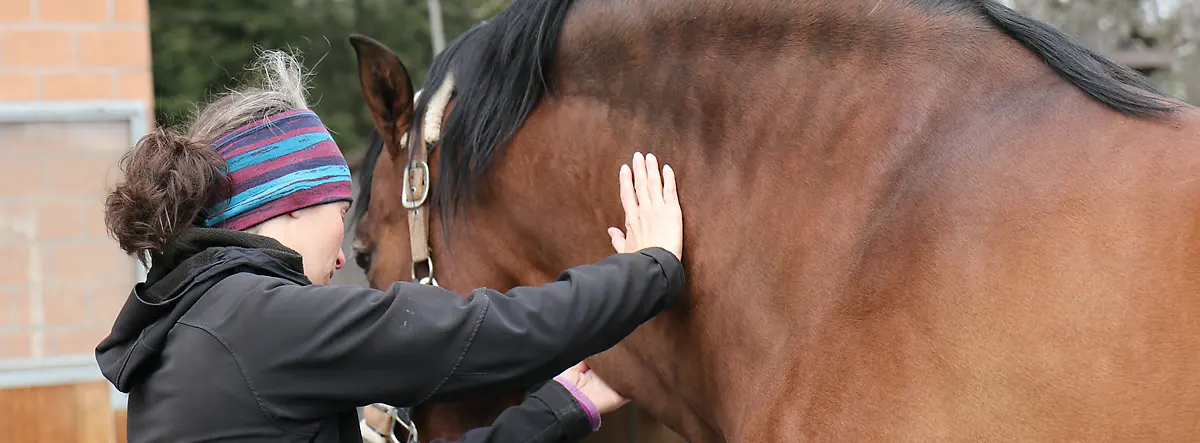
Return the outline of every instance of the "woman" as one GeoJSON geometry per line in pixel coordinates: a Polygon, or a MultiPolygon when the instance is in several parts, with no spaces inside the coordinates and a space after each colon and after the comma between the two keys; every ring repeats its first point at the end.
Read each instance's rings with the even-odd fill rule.
{"type": "Polygon", "coordinates": [[[500,292],[478,288],[465,299],[437,287],[398,282],[383,292],[367,288],[327,286],[334,271],[346,262],[341,250],[345,214],[350,205],[350,177],[344,159],[316,115],[307,109],[304,75],[297,62],[282,52],[267,52],[261,57],[262,86],[226,95],[201,110],[183,136],[162,130],[142,138],[122,162],[126,179],[111,192],[106,205],[106,224],[125,252],[152,263],[146,282],[135,286],[110,333],[97,347],[97,358],[105,376],[121,391],[129,393],[128,438],[130,442],[255,441],[362,442],[356,407],[378,402],[398,406],[454,399],[481,390],[536,386],[523,403],[504,412],[491,427],[469,431],[462,442],[572,442],[599,428],[599,414],[618,408],[625,401],[592,374],[572,365],[617,343],[680,296],[685,281],[681,265],[682,223],[672,170],[664,166],[661,180],[654,156],[635,156],[632,169],[622,166],[619,181],[627,231],[609,228],[616,254],[597,263],[566,270],[555,283],[500,292]]]}

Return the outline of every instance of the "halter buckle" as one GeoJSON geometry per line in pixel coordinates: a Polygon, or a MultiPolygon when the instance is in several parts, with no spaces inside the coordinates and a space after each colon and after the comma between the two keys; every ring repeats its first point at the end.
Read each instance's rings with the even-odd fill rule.
{"type": "Polygon", "coordinates": [[[405,168],[402,185],[404,192],[402,196],[402,204],[405,209],[415,209],[421,206],[426,202],[429,192],[429,182],[430,172],[428,164],[424,161],[417,161],[416,163],[405,168]],[[414,201],[411,196],[418,190],[413,187],[411,178],[414,169],[420,170],[421,174],[420,198],[414,201]]]}

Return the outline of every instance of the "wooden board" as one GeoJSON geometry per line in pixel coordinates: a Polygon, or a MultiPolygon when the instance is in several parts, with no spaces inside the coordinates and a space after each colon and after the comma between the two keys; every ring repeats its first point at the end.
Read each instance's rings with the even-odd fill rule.
{"type": "Polygon", "coordinates": [[[128,418],[127,410],[121,409],[114,412],[114,425],[116,436],[116,443],[127,443],[127,416],[128,418]]]}
{"type": "Polygon", "coordinates": [[[112,408],[108,382],[96,381],[77,384],[15,388],[0,390],[0,433],[5,441],[28,443],[45,442],[116,443],[114,412],[112,408]]]}

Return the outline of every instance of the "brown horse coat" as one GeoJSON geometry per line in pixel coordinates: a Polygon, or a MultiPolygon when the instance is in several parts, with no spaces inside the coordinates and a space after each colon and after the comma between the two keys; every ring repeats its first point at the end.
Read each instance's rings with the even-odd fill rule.
{"type": "MultiPolygon", "coordinates": [[[[616,167],[634,151],[652,151],[677,170],[684,213],[689,284],[686,303],[654,319],[625,341],[590,362],[614,386],[690,441],[1194,441],[1200,430],[1200,126],[1195,109],[1154,94],[1137,75],[1073,43],[1061,33],[990,1],[581,0],[573,2],[517,1],[499,16],[457,41],[432,70],[431,90],[453,69],[457,96],[433,155],[436,222],[430,238],[441,284],[462,293],[481,284],[500,288],[548,281],[560,269],[594,260],[607,252],[604,228],[622,222],[616,191],[616,167]]],[[[396,190],[405,161],[398,138],[428,104],[389,96],[390,69],[364,69],[364,93],[378,121],[395,125],[375,168],[369,209],[358,231],[374,285],[408,277],[407,233],[396,190]]],[[[390,66],[399,60],[359,58],[365,66],[390,66]]],[[[452,432],[479,423],[466,416],[452,432]]]]}

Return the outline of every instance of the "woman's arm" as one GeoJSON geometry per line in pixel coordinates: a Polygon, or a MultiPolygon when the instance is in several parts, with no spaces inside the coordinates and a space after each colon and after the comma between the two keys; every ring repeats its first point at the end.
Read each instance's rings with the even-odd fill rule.
{"type": "Polygon", "coordinates": [[[243,364],[248,380],[262,400],[285,417],[304,418],[375,402],[402,406],[457,398],[471,391],[527,386],[548,379],[589,356],[608,349],[681,296],[685,274],[678,258],[682,253],[682,223],[672,170],[664,167],[665,183],[661,183],[655,158],[635,155],[633,169],[621,167],[621,200],[626,213],[627,234],[613,233],[614,248],[621,252],[599,262],[566,270],[555,283],[512,289],[506,293],[480,288],[464,299],[442,288],[399,282],[384,292],[366,288],[301,286],[280,280],[246,274],[231,276],[211,290],[244,295],[225,312],[216,312],[220,333],[243,364]]]}
{"type": "Polygon", "coordinates": [[[506,293],[480,288],[465,299],[438,287],[399,282],[386,291],[352,287],[299,286],[275,279],[244,274],[229,277],[211,290],[246,294],[226,312],[213,315],[226,320],[211,326],[238,356],[250,382],[269,406],[277,407],[286,418],[318,417],[339,410],[376,402],[400,406],[456,397],[472,390],[526,386],[549,379],[574,364],[617,343],[680,296],[684,278],[681,265],[671,253],[656,247],[638,252],[613,255],[598,263],[569,269],[555,282],[540,286],[516,288],[506,293]]]}

